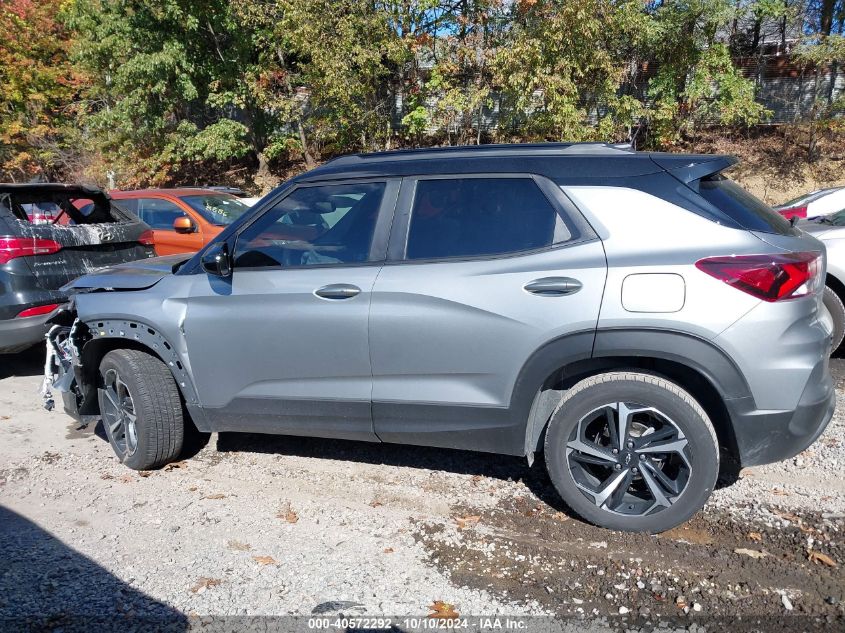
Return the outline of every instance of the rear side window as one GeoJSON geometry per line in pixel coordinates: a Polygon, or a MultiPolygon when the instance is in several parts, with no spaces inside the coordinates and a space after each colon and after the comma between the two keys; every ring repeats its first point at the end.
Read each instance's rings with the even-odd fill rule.
{"type": "Polygon", "coordinates": [[[138,205],[138,199],[115,199],[114,203],[124,209],[126,209],[133,213],[137,215],[138,205]]]}
{"type": "Polygon", "coordinates": [[[795,233],[790,221],[779,214],[764,203],[732,181],[719,174],[699,180],[698,193],[708,202],[745,229],[755,231],[785,235],[791,235],[795,233]]]}
{"type": "Polygon", "coordinates": [[[533,180],[529,178],[458,178],[421,180],[417,184],[411,216],[406,253],[406,260],[499,255],[547,247],[556,242],[569,240],[570,235],[556,211],[533,180]]]}
{"type": "Polygon", "coordinates": [[[173,230],[173,224],[176,219],[182,217],[187,217],[185,213],[175,204],[167,200],[155,198],[144,198],[138,200],[135,211],[140,218],[153,229],[160,230],[173,230]]]}

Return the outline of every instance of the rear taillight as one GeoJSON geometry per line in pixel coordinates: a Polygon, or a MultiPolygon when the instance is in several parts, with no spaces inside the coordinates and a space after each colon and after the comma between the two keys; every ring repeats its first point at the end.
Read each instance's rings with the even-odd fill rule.
{"type": "Polygon", "coordinates": [[[152,230],[146,230],[139,236],[138,241],[141,244],[147,246],[154,246],[154,234],[152,230]]]}
{"type": "Polygon", "coordinates": [[[795,207],[783,209],[779,209],[778,212],[787,219],[794,217],[801,219],[807,218],[808,209],[805,205],[801,207],[795,207]]]}
{"type": "Polygon", "coordinates": [[[819,252],[804,252],[773,255],[746,255],[706,258],[696,262],[696,267],[708,274],[727,283],[736,288],[761,299],[770,302],[801,297],[815,292],[821,287],[822,259],[819,252]]]}
{"type": "Polygon", "coordinates": [[[28,238],[12,236],[0,236],[0,264],[4,264],[15,258],[51,254],[61,251],[62,245],[55,241],[47,239],[37,238],[28,238]]]}
{"type": "Polygon", "coordinates": [[[50,304],[46,305],[30,308],[24,310],[17,315],[17,318],[23,318],[43,315],[48,314],[52,312],[59,307],[59,304],[50,304]]]}

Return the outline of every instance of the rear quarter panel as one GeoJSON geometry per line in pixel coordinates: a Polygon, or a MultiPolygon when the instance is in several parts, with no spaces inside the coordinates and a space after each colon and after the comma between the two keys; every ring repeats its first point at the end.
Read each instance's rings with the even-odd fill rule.
{"type": "Polygon", "coordinates": [[[818,320],[820,296],[815,295],[772,303],[760,300],[704,273],[695,267],[695,261],[710,256],[823,250],[822,244],[807,234],[795,236],[756,235],[750,231],[728,228],[679,208],[645,192],[604,187],[567,187],[566,191],[593,222],[596,229],[603,237],[608,261],[608,280],[598,324],[599,330],[613,328],[643,328],[679,331],[705,339],[724,351],[740,370],[753,395],[758,409],[787,410],[796,406],[814,368],[824,356],[829,335],[818,320]],[[622,303],[623,286],[627,277],[638,273],[675,273],[684,279],[684,304],[678,311],[633,312],[622,303]]]}
{"type": "Polygon", "coordinates": [[[598,328],[649,327],[682,331],[711,340],[757,305],[760,300],[739,291],[697,269],[694,262],[705,257],[728,254],[765,252],[772,249],[746,231],[727,228],[642,191],[616,187],[566,187],[565,191],[582,210],[603,238],[608,262],[608,277],[598,323],[598,328]],[[683,303],[679,309],[664,310],[659,296],[653,299],[654,310],[628,310],[623,303],[623,286],[627,277],[640,274],[675,274],[683,279],[683,303]]]}

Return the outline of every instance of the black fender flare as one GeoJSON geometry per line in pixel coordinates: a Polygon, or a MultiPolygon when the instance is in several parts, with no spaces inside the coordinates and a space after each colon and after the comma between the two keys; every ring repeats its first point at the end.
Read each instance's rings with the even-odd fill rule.
{"type": "Polygon", "coordinates": [[[540,419],[538,407],[543,385],[547,379],[557,371],[591,359],[596,334],[595,330],[587,330],[567,334],[547,342],[535,351],[523,365],[515,382],[509,407],[514,424],[524,429],[523,447],[514,446],[510,453],[529,455],[533,454],[536,441],[545,425],[546,419],[540,419]]]}
{"type": "Polygon", "coordinates": [[[632,328],[624,327],[574,333],[550,341],[536,351],[524,365],[516,382],[511,400],[511,411],[515,419],[525,421],[524,454],[529,456],[535,451],[553,406],[550,402],[543,403],[543,384],[559,370],[561,379],[573,378],[619,367],[618,358],[670,361],[694,371],[706,379],[723,400],[749,398],[753,401],[751,390],[741,371],[725,352],[712,341],[685,332],[652,328],[632,328]]]}
{"type": "Polygon", "coordinates": [[[593,353],[594,358],[619,356],[656,358],[676,362],[698,372],[710,382],[724,400],[752,397],[750,388],[743,374],[725,351],[713,341],[685,332],[652,328],[609,328],[597,331],[593,353]]]}
{"type": "Polygon", "coordinates": [[[91,337],[82,349],[83,365],[85,357],[85,350],[96,341],[106,339],[122,339],[128,341],[134,347],[145,347],[162,360],[169,368],[188,406],[198,406],[198,398],[196,389],[189,373],[178,353],[177,348],[153,326],[141,321],[122,319],[90,319],[83,322],[89,329],[91,337]]]}

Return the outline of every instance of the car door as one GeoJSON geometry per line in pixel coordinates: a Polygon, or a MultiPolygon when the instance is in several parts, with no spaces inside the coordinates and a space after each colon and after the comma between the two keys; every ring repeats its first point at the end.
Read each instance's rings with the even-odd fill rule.
{"type": "Polygon", "coordinates": [[[202,227],[178,204],[165,198],[157,197],[146,197],[137,199],[137,213],[141,219],[151,227],[154,233],[154,241],[156,253],[160,256],[194,252],[200,250],[204,244],[202,227]],[[188,217],[191,221],[194,228],[192,232],[186,233],[177,232],[173,226],[174,221],[181,217],[188,217]]]}
{"type": "Polygon", "coordinates": [[[552,340],[558,341],[556,349],[575,357],[590,355],[606,274],[606,263],[602,244],[558,187],[543,178],[514,174],[405,179],[390,244],[390,255],[374,286],[370,322],[371,355],[373,370],[373,411],[376,434],[385,441],[521,454],[525,442],[524,429],[534,392],[523,407],[511,407],[518,378],[531,357],[552,340]]]}
{"type": "Polygon", "coordinates": [[[266,210],[240,230],[233,247],[233,273],[228,280],[204,274],[197,275],[190,299],[184,328],[199,399],[215,429],[374,440],[370,403],[372,380],[368,338],[368,319],[372,287],[385,258],[389,228],[399,188],[399,181],[385,179],[299,186],[267,204],[266,210]]]}

